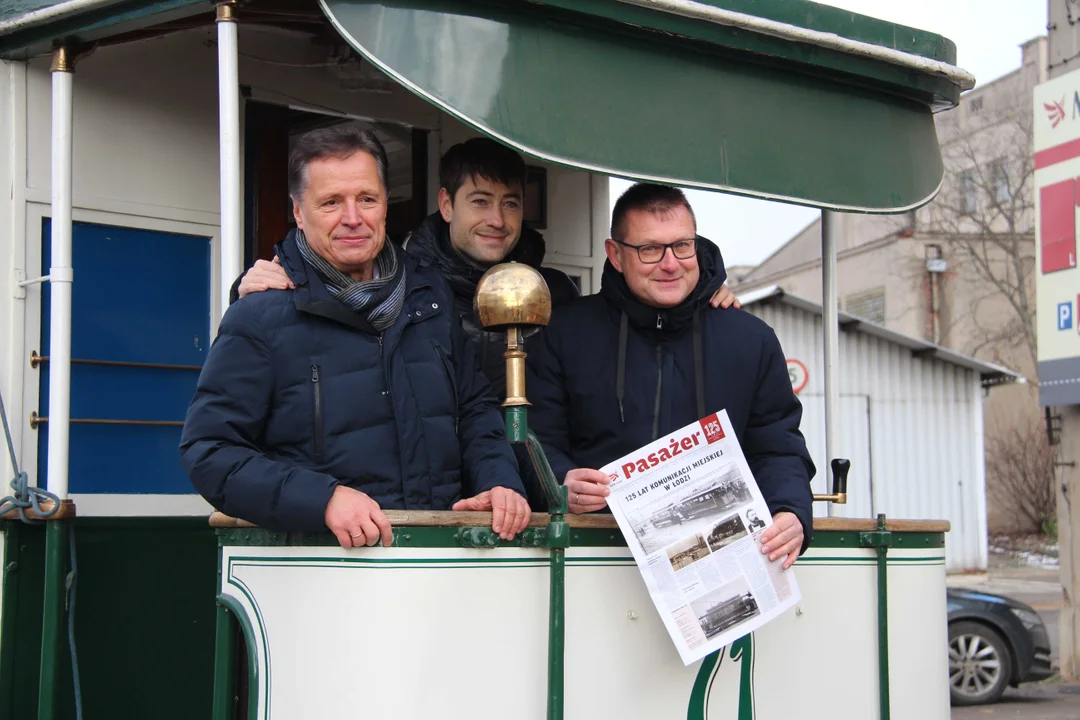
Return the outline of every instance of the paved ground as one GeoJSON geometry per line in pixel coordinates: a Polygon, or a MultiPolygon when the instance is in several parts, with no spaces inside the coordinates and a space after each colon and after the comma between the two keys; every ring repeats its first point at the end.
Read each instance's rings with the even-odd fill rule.
{"type": "Polygon", "coordinates": [[[1022,685],[1016,689],[1009,689],[997,704],[952,709],[951,720],[979,720],[986,718],[997,720],[1012,719],[1035,720],[1077,720],[1080,716],[1080,684],[1063,685],[1059,684],[1022,685]]]}
{"type": "MultiPolygon", "coordinates": [[[[948,586],[971,588],[1004,595],[1029,604],[1039,613],[1047,627],[1052,649],[1052,664],[1057,665],[1059,648],[1058,619],[1061,603],[1061,592],[1057,570],[1019,566],[999,556],[992,556],[989,574],[979,576],[949,576],[948,586]]],[[[1012,718],[1027,720],[1080,720],[1080,684],[1063,685],[1052,680],[1046,683],[1022,684],[1018,689],[1009,688],[997,704],[953,709],[951,716],[953,720],[999,719],[1012,718]]]]}

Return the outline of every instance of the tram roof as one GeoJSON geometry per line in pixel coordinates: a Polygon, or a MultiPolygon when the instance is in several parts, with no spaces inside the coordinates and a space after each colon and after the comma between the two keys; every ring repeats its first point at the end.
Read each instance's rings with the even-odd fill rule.
{"type": "MultiPolygon", "coordinates": [[[[942,36],[803,0],[393,0],[254,0],[239,7],[238,18],[269,8],[321,9],[334,29],[363,56],[403,86],[480,131],[543,161],[593,172],[856,212],[904,212],[930,201],[939,189],[944,172],[932,113],[956,106],[960,92],[973,86],[974,78],[955,66],[956,45],[942,36]]],[[[0,5],[0,56],[18,59],[45,52],[59,39],[87,42],[143,37],[176,28],[179,18],[213,19],[213,4],[194,0],[1,0],[0,5]]]]}

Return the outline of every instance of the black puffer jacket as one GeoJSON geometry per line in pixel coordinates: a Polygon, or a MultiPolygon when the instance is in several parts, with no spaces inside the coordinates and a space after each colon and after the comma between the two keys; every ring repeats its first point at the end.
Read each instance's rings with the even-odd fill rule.
{"type": "MultiPolygon", "coordinates": [[[[506,333],[487,331],[480,327],[473,313],[473,300],[477,283],[487,269],[470,262],[453,248],[450,241],[449,226],[437,212],[427,217],[405,243],[406,251],[418,259],[421,266],[433,267],[449,282],[454,296],[455,307],[461,318],[466,335],[475,342],[482,369],[500,402],[505,398],[505,363],[506,333]]],[[[559,270],[541,267],[546,251],[544,237],[534,230],[523,228],[520,240],[505,261],[519,262],[537,269],[544,278],[550,290],[553,308],[576,299],[580,293],[567,275],[559,270]]]]}
{"type": "Polygon", "coordinates": [[[802,411],[787,374],[785,356],[773,331],[764,321],[740,309],[713,310],[708,301],[727,277],[720,254],[712,242],[698,238],[699,282],[691,295],[678,306],[663,311],[647,306],[632,295],[622,274],[606,263],[600,292],[560,308],[531,350],[527,367],[531,428],[537,433],[556,477],[562,480],[570,469],[601,467],[708,414],[726,409],[749,464],[771,512],[789,511],[797,515],[804,528],[804,550],[812,535],[810,480],[816,472],[799,429],[802,411]]]}
{"type": "Polygon", "coordinates": [[[339,483],[367,493],[385,509],[447,510],[458,500],[500,486],[523,492],[514,454],[506,442],[496,403],[451,305],[450,289],[437,273],[419,268],[416,258],[402,256],[402,270],[406,275],[406,295],[401,313],[393,325],[380,334],[333,297],[296,248],[295,231],[275,249],[296,290],[252,293],[229,307],[206,361],[182,431],[181,460],[195,487],[217,509],[276,531],[323,531],[325,506],[339,483]]]}

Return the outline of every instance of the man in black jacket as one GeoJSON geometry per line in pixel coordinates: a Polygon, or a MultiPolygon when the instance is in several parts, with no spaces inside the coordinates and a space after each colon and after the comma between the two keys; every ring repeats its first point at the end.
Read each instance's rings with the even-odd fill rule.
{"type": "MultiPolygon", "coordinates": [[[[407,253],[417,258],[421,267],[431,268],[447,279],[453,292],[455,306],[468,337],[475,343],[482,368],[500,402],[505,399],[505,333],[488,331],[481,327],[473,314],[473,300],[477,283],[490,266],[504,262],[520,262],[538,270],[548,285],[554,309],[578,298],[578,289],[565,273],[542,265],[546,251],[543,235],[524,225],[523,198],[526,176],[526,162],[517,152],[487,137],[476,137],[451,147],[440,159],[439,211],[428,216],[403,244],[407,253]]],[[[237,290],[240,297],[255,292],[292,287],[276,257],[274,262],[260,260],[241,278],[237,290]]],[[[539,481],[531,471],[524,453],[519,454],[531,508],[539,512],[548,506],[539,481]]],[[[728,306],[737,302],[728,289],[718,284],[711,306],[728,306]]],[[[526,348],[529,352],[537,341],[530,337],[526,348]]]]}
{"type": "Polygon", "coordinates": [[[815,471],[799,427],[802,409],[791,388],[783,353],[774,332],[761,320],[740,310],[706,311],[710,298],[726,279],[723,263],[715,244],[697,235],[693,212],[681,191],[667,186],[635,184],[616,202],[600,293],[559,307],[532,350],[527,364],[531,426],[540,439],[557,478],[567,487],[572,512],[592,512],[605,507],[609,481],[599,468],[659,438],[725,408],[775,522],[762,535],[763,550],[789,567],[808,545],[812,532],[810,479],[815,471]]]}
{"type": "Polygon", "coordinates": [[[446,280],[386,240],[387,156],[376,136],[348,127],[317,129],[300,138],[290,156],[289,183],[297,226],[276,249],[293,288],[245,297],[227,309],[209,352],[186,418],[181,443],[181,460],[195,487],[215,508],[276,531],[333,531],[343,547],[391,543],[391,527],[383,509],[493,510],[493,529],[507,540],[526,527],[530,514],[514,455],[507,444],[495,400],[478,365],[473,344],[465,338],[446,280]]]}

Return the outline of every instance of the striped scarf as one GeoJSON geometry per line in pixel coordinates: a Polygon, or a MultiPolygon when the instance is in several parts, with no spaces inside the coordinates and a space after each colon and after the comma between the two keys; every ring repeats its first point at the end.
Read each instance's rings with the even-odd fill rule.
{"type": "Polygon", "coordinates": [[[296,230],[296,241],[301,255],[307,263],[313,267],[333,296],[351,310],[364,315],[369,324],[379,333],[393,325],[402,309],[405,295],[405,273],[400,261],[399,250],[388,239],[375,259],[375,276],[372,280],[358,281],[333,267],[329,262],[311,248],[303,231],[296,230]]]}

